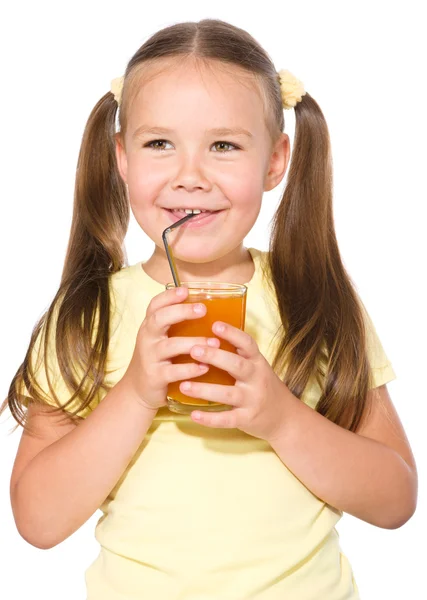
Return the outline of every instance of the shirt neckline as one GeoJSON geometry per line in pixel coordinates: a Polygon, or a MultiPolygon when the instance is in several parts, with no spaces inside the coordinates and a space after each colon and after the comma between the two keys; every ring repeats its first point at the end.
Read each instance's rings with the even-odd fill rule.
{"type": "MultiPolygon", "coordinates": [[[[260,275],[260,267],[259,263],[261,251],[255,248],[249,247],[247,249],[251,256],[254,264],[254,272],[251,279],[243,284],[248,287],[254,287],[258,280],[260,275]]],[[[138,276],[144,282],[148,284],[159,289],[164,290],[166,285],[157,281],[147,274],[143,267],[144,261],[139,261],[135,265],[138,276]]],[[[171,276],[171,282],[173,279],[171,274],[171,276]]]]}

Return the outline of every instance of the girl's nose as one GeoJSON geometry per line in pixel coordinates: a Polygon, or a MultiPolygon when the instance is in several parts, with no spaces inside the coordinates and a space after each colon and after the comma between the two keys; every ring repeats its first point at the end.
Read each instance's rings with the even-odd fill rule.
{"type": "Polygon", "coordinates": [[[200,160],[196,157],[192,158],[187,158],[182,161],[178,170],[173,180],[172,185],[173,189],[178,189],[182,187],[189,191],[196,189],[207,191],[209,191],[211,187],[211,183],[205,172],[200,160]]]}

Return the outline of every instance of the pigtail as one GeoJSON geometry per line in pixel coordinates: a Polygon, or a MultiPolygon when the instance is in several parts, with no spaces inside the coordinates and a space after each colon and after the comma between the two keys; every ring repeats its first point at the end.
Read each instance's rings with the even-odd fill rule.
{"type": "Polygon", "coordinates": [[[285,383],[296,396],[301,397],[313,372],[322,392],[315,409],[332,421],[352,431],[356,430],[363,412],[366,394],[371,384],[362,304],[341,259],[334,229],[332,200],[333,194],[332,160],[329,132],[321,108],[307,92],[295,108],[296,121],[294,145],[286,187],[273,220],[270,242],[269,265],[278,302],[278,308],[283,326],[280,330],[281,336],[272,367],[282,372],[286,369],[285,383]]]}
{"type": "Polygon", "coordinates": [[[85,128],[78,160],[75,184],[74,203],[70,235],[59,289],[50,306],[34,328],[25,358],[11,382],[7,398],[0,409],[0,414],[8,406],[17,423],[26,428],[27,420],[21,406],[29,402],[44,403],[42,391],[37,383],[32,357],[36,355],[42,356],[50,394],[60,410],[67,410],[68,417],[74,418],[77,412],[82,411],[96,399],[100,388],[108,391],[104,378],[110,335],[110,308],[109,276],[128,264],[124,243],[129,221],[129,206],[126,187],[119,173],[116,160],[114,139],[117,104],[109,91],[96,105],[90,115],[85,128]],[[54,344],[57,364],[63,380],[70,391],[70,399],[61,405],[49,377],[48,348],[50,339],[54,344]],[[24,383],[28,393],[21,394],[24,383]],[[70,409],[71,403],[75,409],[70,409]]]}

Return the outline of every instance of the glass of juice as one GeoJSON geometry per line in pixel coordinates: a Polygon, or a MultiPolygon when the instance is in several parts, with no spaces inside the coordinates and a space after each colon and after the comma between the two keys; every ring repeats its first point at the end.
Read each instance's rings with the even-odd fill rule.
{"type": "MultiPolygon", "coordinates": [[[[243,330],[245,325],[247,287],[242,284],[237,284],[206,281],[208,282],[181,282],[181,286],[187,287],[189,291],[187,297],[182,303],[202,303],[206,305],[207,311],[205,315],[194,320],[187,320],[171,325],[168,331],[169,337],[200,336],[215,337],[212,326],[215,321],[223,321],[243,330]]],[[[181,414],[189,414],[196,409],[204,411],[218,411],[231,410],[233,406],[188,396],[179,390],[180,381],[169,383],[167,393],[167,404],[170,411],[181,414]]],[[[234,385],[235,379],[229,373],[210,364],[207,373],[187,380],[226,385],[234,385]]],[[[177,355],[171,359],[173,364],[197,362],[202,362],[192,358],[189,354],[177,355]]],[[[220,343],[220,348],[230,352],[237,353],[236,347],[219,337],[220,343]]],[[[175,283],[169,283],[164,286],[168,289],[175,287],[175,283]]]]}

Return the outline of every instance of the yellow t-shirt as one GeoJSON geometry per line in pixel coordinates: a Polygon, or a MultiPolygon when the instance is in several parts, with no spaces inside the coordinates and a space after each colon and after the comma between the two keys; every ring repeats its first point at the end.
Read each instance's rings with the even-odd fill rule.
{"type": "MultiPolygon", "coordinates": [[[[104,514],[97,523],[95,535],[101,547],[99,555],[86,571],[87,600],[121,600],[137,598],[143,600],[245,600],[251,598],[259,600],[357,600],[359,596],[351,566],[341,550],[335,526],[342,516],[342,512],[327,504],[311,493],[283,463],[267,442],[234,429],[210,428],[194,423],[188,415],[177,415],[163,406],[158,411],[140,447],[120,479],[100,508],[104,514]]],[[[133,353],[136,337],[151,298],[164,290],[164,286],[146,275],[140,262],[112,275],[110,284],[115,298],[112,332],[108,363],[110,371],[109,381],[116,382],[123,376],[133,353]]],[[[256,341],[261,352],[271,364],[274,354],[273,338],[281,322],[260,265],[268,253],[248,247],[255,264],[255,273],[248,285],[245,329],[256,341]]],[[[368,315],[369,355],[376,387],[397,378],[368,315]]],[[[321,391],[314,381],[304,392],[302,400],[314,409],[321,391]]],[[[64,400],[69,397],[58,376],[55,390],[64,400]]],[[[86,416],[91,411],[88,407],[81,415],[86,416]]]]}

